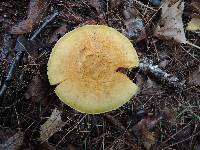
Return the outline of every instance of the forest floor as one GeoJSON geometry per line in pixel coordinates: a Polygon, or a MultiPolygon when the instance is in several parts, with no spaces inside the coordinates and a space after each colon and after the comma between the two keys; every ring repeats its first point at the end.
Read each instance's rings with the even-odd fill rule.
{"type": "MultiPolygon", "coordinates": [[[[0,5],[0,87],[0,149],[5,150],[13,150],[17,149],[26,150],[52,150],[57,149],[66,150],[98,150],[102,149],[113,150],[173,149],[180,150],[200,150],[200,49],[194,46],[200,45],[200,33],[186,30],[188,22],[193,18],[200,18],[200,2],[197,1],[185,0],[183,5],[180,0],[178,6],[171,11],[164,12],[164,8],[165,4],[157,0],[111,0],[9,0],[1,0],[0,5]],[[102,24],[110,26],[116,29],[130,39],[136,49],[140,59],[146,57],[150,59],[163,70],[179,78],[180,82],[185,87],[177,89],[161,82],[157,79],[148,74],[145,74],[138,69],[128,73],[128,75],[133,81],[137,83],[140,89],[137,95],[133,97],[130,101],[118,109],[108,113],[96,115],[88,115],[80,113],[61,102],[54,92],[54,86],[49,85],[47,74],[47,63],[52,49],[58,39],[68,32],[78,27],[87,24],[102,24]],[[45,20],[51,20],[46,22],[43,29],[36,34],[36,30],[40,29],[45,20]],[[174,21],[170,20],[170,15],[173,17],[174,21]],[[188,44],[185,39],[194,45],[188,44]],[[13,60],[17,63],[12,66],[13,60]]],[[[168,8],[172,7],[176,5],[177,0],[168,0],[168,8]]]]}

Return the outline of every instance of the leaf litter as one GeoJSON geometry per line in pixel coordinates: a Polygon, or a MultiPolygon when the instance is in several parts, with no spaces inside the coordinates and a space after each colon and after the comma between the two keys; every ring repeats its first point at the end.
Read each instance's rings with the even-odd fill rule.
{"type": "Polygon", "coordinates": [[[53,134],[57,132],[63,127],[67,124],[67,122],[63,122],[61,118],[61,113],[63,112],[59,111],[56,107],[52,112],[51,116],[48,119],[40,128],[40,141],[43,142],[47,141],[53,134]]]}
{"type": "Polygon", "coordinates": [[[24,133],[21,131],[19,131],[16,133],[6,141],[2,144],[0,144],[0,149],[3,150],[18,150],[23,143],[24,137],[24,133]]]}
{"type": "MultiPolygon", "coordinates": [[[[117,132],[112,130],[113,126],[108,126],[107,122],[106,121],[100,122],[96,121],[98,122],[93,127],[93,122],[89,122],[89,121],[85,119],[83,123],[81,123],[82,125],[91,126],[92,126],[92,130],[90,131],[84,130],[84,128],[80,130],[81,129],[74,130],[70,136],[71,137],[66,137],[66,143],[70,145],[69,143],[81,143],[80,146],[83,142],[85,144],[84,146],[89,149],[91,145],[91,147],[99,146],[99,142],[101,146],[105,146],[106,149],[108,147],[108,143],[112,145],[113,140],[118,139],[118,134],[114,133],[117,132]],[[112,134],[111,138],[107,135],[112,134]],[[96,132],[93,134],[91,131],[92,131],[96,132]],[[94,135],[95,133],[94,139],[92,139],[94,135]],[[67,139],[69,138],[70,140],[67,139]],[[91,144],[90,146],[88,145],[91,144]]],[[[76,25],[80,25],[84,24],[85,20],[92,20],[93,18],[90,16],[84,17],[84,13],[80,13],[71,9],[69,10],[73,12],[73,13],[68,14],[66,13],[67,18],[59,18],[58,22],[55,22],[51,25],[54,27],[49,33],[48,31],[43,34],[47,36],[45,36],[40,39],[45,41],[47,39],[47,43],[56,42],[63,33],[67,32],[66,28],[61,25],[66,25],[70,28],[68,29],[76,27],[76,25]],[[56,27],[60,27],[56,31],[54,30],[55,28],[56,27]],[[52,31],[55,31],[54,33],[52,31]]],[[[154,149],[154,145],[156,145],[157,141],[161,142],[159,138],[163,135],[156,136],[160,133],[153,129],[158,129],[157,126],[161,118],[150,115],[145,117],[135,124],[134,127],[139,130],[139,133],[135,135],[141,138],[143,146],[147,149],[154,149]],[[158,121],[155,120],[157,119],[158,121]]],[[[148,106],[151,110],[155,107],[160,109],[159,106],[149,106],[151,105],[159,105],[157,98],[159,99],[160,98],[155,96],[155,91],[158,92],[160,88],[160,85],[147,76],[143,75],[143,76],[147,77],[144,79],[143,77],[139,77],[141,81],[140,80],[142,86],[141,86],[144,90],[146,87],[146,94],[141,92],[143,96],[138,100],[138,96],[135,102],[135,100],[130,102],[132,105],[131,112],[134,112],[137,107],[143,107],[141,106],[145,103],[143,103],[143,99],[145,99],[145,97],[149,98],[148,94],[149,95],[154,95],[153,102],[151,102],[148,106]],[[158,89],[153,87],[155,87],[158,86],[158,89]],[[138,102],[139,103],[141,104],[138,106],[138,102]]],[[[44,138],[40,138],[42,142],[43,141],[47,141],[51,135],[54,135],[60,128],[64,127],[65,122],[61,120],[59,112],[61,113],[61,111],[55,110],[54,108],[53,113],[51,109],[52,114],[48,120],[41,126],[41,134],[46,133],[48,134],[43,137],[44,138]],[[56,123],[53,123],[53,119],[54,118],[56,123]],[[57,125],[61,123],[61,126],[57,125]],[[51,126],[48,129],[47,126],[51,126]]],[[[28,98],[39,97],[43,97],[41,93],[42,88],[43,89],[47,87],[44,86],[50,87],[47,85],[43,86],[43,80],[35,71],[32,76],[33,77],[31,81],[27,87],[26,94],[28,93],[28,98]]],[[[90,6],[94,8],[97,13],[97,15],[104,13],[109,16],[112,12],[114,10],[116,11],[115,7],[121,11],[121,7],[123,3],[121,0],[112,0],[112,4],[114,8],[113,7],[110,11],[109,2],[105,12],[102,12],[102,8],[100,8],[100,4],[101,6],[103,1],[99,0],[93,3],[90,3],[90,6]]],[[[124,19],[122,23],[124,25],[126,32],[130,35],[129,38],[132,39],[135,28],[134,21],[134,17],[138,17],[138,16],[133,13],[129,13],[130,17],[126,17],[126,11],[125,13],[120,15],[120,17],[124,17],[124,19]]],[[[126,130],[123,125],[125,118],[121,119],[120,121],[119,117],[121,114],[125,113],[129,110],[120,109],[119,111],[117,110],[112,112],[114,116],[112,117],[117,119],[114,120],[116,121],[112,121],[112,119],[110,119],[113,124],[119,128],[122,128],[122,131],[126,130]]],[[[155,59],[152,51],[154,50],[151,46],[150,49],[148,44],[146,47],[145,43],[142,43],[145,48],[145,52],[141,52],[140,50],[140,46],[136,45],[135,47],[137,47],[141,57],[143,55],[147,55],[151,54],[152,58],[155,59]]],[[[197,68],[197,70],[191,73],[190,72],[189,82],[193,82],[196,86],[197,85],[199,84],[198,73],[195,76],[195,72],[200,72],[197,68]]],[[[127,138],[126,135],[120,138],[120,140],[116,140],[119,144],[121,148],[125,148],[126,144],[126,142],[130,142],[128,140],[124,140],[127,138]]],[[[19,29],[17,34],[23,34],[29,32],[33,26],[37,26],[35,25],[31,25],[32,27],[27,27],[19,29]],[[25,31],[20,31],[20,30],[24,30],[25,31]]],[[[86,7],[85,4],[79,2],[75,5],[74,2],[68,2],[70,3],[70,7],[76,7],[76,9],[78,4],[81,8],[86,7]]],[[[159,66],[163,68],[164,69],[168,70],[168,60],[160,62],[159,66]]],[[[158,36],[158,38],[167,39],[173,39],[173,35],[168,36],[168,34],[166,34],[161,37],[162,36],[158,36]]],[[[162,50],[166,48],[165,46],[158,46],[158,52],[162,50]]],[[[151,44],[151,38],[150,40],[147,35],[147,37],[144,37],[144,39],[148,41],[146,42],[151,44]]],[[[168,97],[167,101],[163,100],[161,100],[167,103],[165,104],[172,105],[174,104],[172,103],[167,102],[169,98],[169,100],[172,98],[168,97]]],[[[135,149],[138,145],[138,143],[133,140],[134,136],[132,138],[134,144],[130,143],[135,146],[135,149]]],[[[94,24],[98,24],[99,22],[100,21],[95,18],[94,17],[94,24]]],[[[119,24],[120,24],[116,18],[108,18],[112,21],[114,20],[119,24]]],[[[168,9],[172,7],[175,5],[170,3],[167,7],[168,9]]],[[[43,53],[46,54],[46,53],[49,49],[45,47],[43,53]]],[[[138,1],[140,2],[146,6],[150,5],[148,4],[147,4],[143,1],[138,1]]],[[[139,17],[140,18],[143,23],[143,26],[145,26],[145,22],[142,20],[146,18],[143,18],[139,17]]],[[[181,5],[177,7],[176,10],[180,9],[182,3],[179,4],[181,5]]],[[[182,144],[176,144],[178,145],[173,147],[177,148],[182,144]]],[[[181,107],[182,103],[183,102],[179,102],[179,106],[177,107],[181,107]]],[[[30,105],[34,104],[32,100],[30,100],[30,105]]],[[[70,113],[71,112],[69,108],[65,110],[70,113]]],[[[166,132],[170,131],[170,128],[166,128],[166,132]]],[[[133,6],[129,7],[133,12],[133,6]]],[[[169,16],[169,12],[168,14],[168,18],[165,20],[169,19],[169,23],[170,21],[169,16]]],[[[174,30],[169,30],[172,31],[177,31],[177,29],[172,29],[174,30]]],[[[183,42],[183,40],[179,41],[177,41],[178,43],[183,42]]],[[[179,97],[174,98],[180,101],[179,97]]],[[[171,133],[165,133],[170,136],[171,136],[171,133]]],[[[64,146],[63,149],[67,147],[67,150],[69,146],[64,146]]],[[[176,119],[175,126],[178,124],[176,119]]],[[[36,98],[37,102],[41,101],[36,98]]],[[[46,107],[52,106],[52,102],[51,104],[46,107]]],[[[157,8],[153,7],[153,9],[157,10],[157,8]]],[[[174,142],[176,140],[172,139],[170,139],[174,142]]],[[[166,25],[170,27],[173,25],[166,25]]],[[[172,61],[174,56],[170,59],[170,62],[172,58],[172,61]]],[[[181,99],[183,98],[185,100],[181,94],[181,99]]],[[[135,116],[133,114],[133,121],[135,116]]],[[[98,120],[96,116],[93,117],[98,120]]],[[[150,1],[150,4],[152,4],[152,1],[150,1]]],[[[71,115],[67,114],[67,117],[71,115]]],[[[186,122],[180,122],[183,124],[186,122]]],[[[177,142],[180,139],[176,139],[177,142]]],[[[65,141],[63,141],[63,144],[65,144],[65,141]]],[[[68,7],[66,9],[68,12],[68,7]]],[[[139,41],[139,45],[140,43],[142,41],[139,41]]],[[[24,67],[23,65],[19,67],[24,67]]],[[[183,60],[179,60],[177,61],[181,61],[183,60]]],[[[38,67],[36,70],[38,71],[38,67]]],[[[166,95],[164,96],[168,96],[170,95],[166,95]]],[[[166,13],[165,16],[167,17],[166,13]]],[[[177,112],[175,113],[178,113],[178,109],[177,112]]],[[[157,94],[160,95],[160,93],[157,94]]],[[[128,106],[130,106],[129,103],[128,106]]],[[[130,114],[127,115],[130,116],[130,114]]],[[[193,136],[192,133],[191,136],[193,136]]],[[[29,25],[24,25],[27,26],[29,25]]],[[[175,71],[177,70],[172,70],[175,71]]],[[[137,73],[140,74],[142,73],[137,73]]],[[[48,93],[51,94],[53,93],[48,93]]],[[[190,98],[189,96],[188,99],[190,98]]],[[[44,100],[43,98],[42,101],[44,100]]],[[[129,107],[124,107],[127,108],[129,107]]]]}
{"type": "Polygon", "coordinates": [[[48,1],[44,0],[30,0],[28,8],[27,17],[27,19],[21,21],[12,27],[10,31],[11,34],[23,34],[31,32],[34,26],[38,24],[44,15],[46,11],[49,4],[48,5],[48,1]]]}
{"type": "Polygon", "coordinates": [[[197,86],[200,86],[200,65],[195,71],[190,74],[189,79],[189,83],[197,86]]]}
{"type": "Polygon", "coordinates": [[[157,27],[154,32],[154,35],[157,37],[162,39],[175,40],[176,42],[186,44],[186,39],[184,29],[183,27],[182,16],[184,8],[184,2],[181,2],[181,0],[178,1],[174,4],[170,6],[170,1],[166,0],[162,6],[162,11],[161,18],[157,27]]]}

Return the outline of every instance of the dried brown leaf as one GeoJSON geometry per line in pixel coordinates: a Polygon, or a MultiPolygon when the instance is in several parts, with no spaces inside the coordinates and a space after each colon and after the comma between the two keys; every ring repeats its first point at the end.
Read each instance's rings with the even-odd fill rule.
{"type": "Polygon", "coordinates": [[[0,144],[0,149],[3,150],[18,150],[21,145],[22,145],[24,137],[24,133],[20,131],[19,131],[11,137],[5,142],[2,144],[0,144]]]}
{"type": "Polygon", "coordinates": [[[111,0],[109,1],[110,3],[110,7],[113,9],[115,9],[119,7],[119,6],[122,2],[122,0],[111,0]]]}
{"type": "Polygon", "coordinates": [[[101,14],[102,13],[102,9],[101,0],[87,0],[88,4],[94,8],[95,8],[98,14],[101,14]]]}
{"type": "Polygon", "coordinates": [[[29,18],[33,20],[34,24],[35,25],[40,22],[40,21],[44,15],[45,11],[46,12],[48,5],[49,5],[47,0],[30,0],[28,8],[28,14],[27,18],[29,18]]]}
{"type": "Polygon", "coordinates": [[[141,92],[143,93],[141,94],[149,95],[153,95],[157,93],[161,93],[162,91],[161,90],[161,86],[157,83],[149,78],[148,78],[146,82],[143,86],[143,88],[141,92]]]}
{"type": "Polygon", "coordinates": [[[158,37],[159,38],[163,39],[174,40],[179,43],[183,43],[185,44],[187,40],[186,39],[183,26],[182,17],[183,12],[184,8],[184,2],[180,2],[182,1],[180,0],[171,6],[169,6],[170,2],[170,1],[167,0],[163,5],[162,10],[161,19],[154,33],[154,35],[158,37]]]}
{"type": "Polygon", "coordinates": [[[161,61],[158,65],[159,67],[165,69],[168,64],[169,64],[170,60],[165,59],[161,61]]]}
{"type": "MultiPolygon", "coordinates": [[[[81,148],[71,144],[69,144],[65,150],[80,150],[81,148]]],[[[64,150],[64,149],[63,148],[63,150],[64,150]]]]}
{"type": "MultiPolygon", "coordinates": [[[[194,12],[199,14],[200,15],[200,4],[199,0],[193,0],[190,5],[190,6],[193,10],[194,12]]],[[[200,17],[200,16],[199,16],[199,17],[200,17]]]]}
{"type": "Polygon", "coordinates": [[[31,32],[31,31],[33,27],[34,26],[38,23],[39,23],[42,18],[42,17],[47,9],[48,5],[46,0],[31,0],[29,3],[28,11],[27,15],[27,19],[23,20],[12,27],[11,26],[10,33],[13,34],[24,34],[30,32],[31,32]]]}
{"type": "Polygon", "coordinates": [[[143,144],[146,150],[150,150],[152,147],[156,142],[156,137],[154,132],[150,132],[149,130],[145,128],[146,129],[142,130],[142,133],[143,137],[142,135],[143,140],[143,144]]]}
{"type": "Polygon", "coordinates": [[[49,139],[52,135],[58,131],[64,126],[66,125],[66,122],[63,122],[61,119],[61,111],[60,111],[55,108],[52,113],[50,117],[40,128],[40,138],[41,142],[44,142],[49,139]]]}
{"type": "Polygon", "coordinates": [[[136,129],[145,129],[145,128],[149,129],[149,130],[154,128],[162,118],[162,116],[155,117],[153,116],[148,115],[148,116],[138,122],[135,126],[136,129]]]}
{"type": "Polygon", "coordinates": [[[142,40],[143,39],[146,37],[145,29],[143,20],[139,17],[134,18],[128,19],[124,21],[125,29],[123,32],[127,37],[131,39],[133,38],[137,40],[138,41],[139,41],[138,39],[142,40]]]}
{"type": "Polygon", "coordinates": [[[136,73],[135,77],[136,83],[139,88],[140,93],[146,81],[146,76],[140,73],[136,73]]]}
{"type": "Polygon", "coordinates": [[[197,86],[200,86],[200,65],[199,68],[195,71],[189,76],[189,83],[197,86]]]}
{"type": "Polygon", "coordinates": [[[156,142],[156,137],[155,133],[151,131],[159,122],[162,118],[162,116],[156,116],[158,117],[148,115],[148,116],[143,119],[140,121],[135,125],[134,125],[133,129],[135,132],[136,136],[140,139],[141,139],[142,142],[145,148],[145,149],[150,150],[152,147],[156,142]]]}
{"type": "Polygon", "coordinates": [[[26,33],[31,32],[33,25],[33,20],[31,19],[25,19],[27,20],[23,20],[17,24],[12,27],[10,31],[11,34],[22,34],[26,33]]]}
{"type": "Polygon", "coordinates": [[[124,22],[125,29],[122,29],[123,34],[129,38],[132,39],[132,38],[137,40],[138,41],[139,41],[145,38],[146,36],[145,28],[143,20],[140,16],[138,11],[133,7],[132,8],[133,3],[131,2],[127,2],[124,4],[123,11],[124,12],[122,12],[125,19],[124,22]]]}
{"type": "Polygon", "coordinates": [[[66,25],[63,25],[56,30],[55,31],[52,35],[49,40],[49,43],[53,43],[58,41],[58,39],[64,35],[68,30],[67,31],[66,25]]]}
{"type": "Polygon", "coordinates": [[[35,75],[31,81],[31,82],[28,87],[27,90],[24,95],[26,99],[30,99],[35,102],[40,102],[44,104],[46,104],[47,96],[46,92],[47,92],[46,84],[45,80],[41,77],[42,76],[38,74],[36,75],[35,75]]]}

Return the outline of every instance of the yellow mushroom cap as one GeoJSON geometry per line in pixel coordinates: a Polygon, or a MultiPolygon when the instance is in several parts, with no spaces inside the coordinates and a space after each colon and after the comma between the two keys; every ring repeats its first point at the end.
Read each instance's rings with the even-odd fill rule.
{"type": "Polygon", "coordinates": [[[65,35],[58,41],[53,49],[48,62],[48,77],[51,85],[57,85],[55,91],[61,101],[73,108],[83,113],[96,114],[107,112],[118,108],[131,99],[132,96],[136,93],[138,88],[136,84],[131,81],[126,75],[116,71],[119,67],[128,68],[133,68],[139,66],[139,60],[136,52],[130,41],[124,36],[121,33],[110,27],[102,25],[87,25],[73,30],[65,35]]]}

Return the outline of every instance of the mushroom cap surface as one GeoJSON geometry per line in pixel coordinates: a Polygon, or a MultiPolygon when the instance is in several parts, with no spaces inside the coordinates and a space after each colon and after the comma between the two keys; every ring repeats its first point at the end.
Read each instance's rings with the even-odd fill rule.
{"type": "Polygon", "coordinates": [[[107,112],[118,108],[131,99],[132,96],[136,93],[138,88],[136,84],[134,83],[124,74],[117,72],[117,69],[122,67],[131,69],[139,65],[139,60],[136,52],[132,44],[124,35],[112,28],[104,25],[85,25],[85,26],[77,28],[63,36],[56,44],[53,49],[48,62],[48,77],[51,85],[57,85],[55,91],[61,101],[73,108],[81,112],[91,114],[97,114],[107,112]]]}

